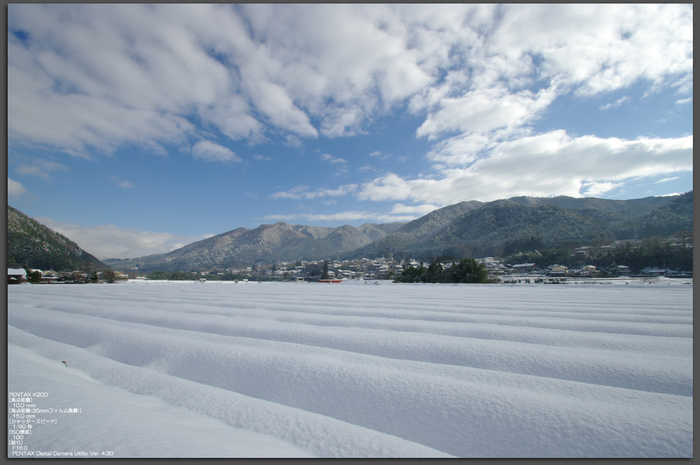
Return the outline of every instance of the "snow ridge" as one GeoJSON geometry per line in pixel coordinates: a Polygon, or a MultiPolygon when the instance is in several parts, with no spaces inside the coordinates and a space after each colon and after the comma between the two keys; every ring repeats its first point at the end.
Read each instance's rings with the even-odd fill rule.
{"type": "Polygon", "coordinates": [[[291,283],[236,284],[143,283],[95,286],[17,286],[8,292],[8,341],[52,360],[70,360],[70,365],[104,384],[159,398],[165,402],[221,421],[233,427],[268,435],[320,457],[418,457],[450,455],[464,457],[691,457],[692,449],[692,286],[593,286],[391,285],[373,286],[355,285],[321,286],[291,283]]]}

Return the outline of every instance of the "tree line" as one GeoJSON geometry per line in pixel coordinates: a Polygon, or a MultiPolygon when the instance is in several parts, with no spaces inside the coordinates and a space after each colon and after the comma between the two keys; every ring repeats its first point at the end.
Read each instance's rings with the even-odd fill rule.
{"type": "MultiPolygon", "coordinates": [[[[693,271],[693,247],[686,247],[686,242],[690,245],[693,240],[684,235],[682,246],[673,245],[669,238],[658,236],[641,239],[639,246],[635,246],[631,242],[615,247],[605,246],[602,242],[590,248],[585,258],[576,254],[572,254],[570,249],[565,247],[556,247],[516,252],[503,258],[503,262],[512,264],[525,263],[536,263],[539,268],[544,268],[555,264],[573,267],[585,265],[592,265],[602,269],[611,267],[613,263],[629,266],[631,271],[638,272],[647,267],[666,268],[683,271],[693,271]]],[[[534,245],[541,245],[540,241],[535,239],[530,242],[534,245]]],[[[529,241],[523,241],[522,246],[529,241]]]]}
{"type": "Polygon", "coordinates": [[[395,278],[396,282],[407,283],[484,283],[490,282],[488,274],[484,264],[480,263],[473,259],[463,259],[453,263],[449,268],[444,267],[436,258],[425,268],[422,261],[420,267],[409,266],[404,269],[401,275],[395,278]]]}

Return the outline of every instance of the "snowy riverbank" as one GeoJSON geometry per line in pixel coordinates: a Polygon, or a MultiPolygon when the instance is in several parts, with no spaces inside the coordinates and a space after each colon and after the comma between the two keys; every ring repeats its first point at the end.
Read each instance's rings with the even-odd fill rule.
{"type": "Polygon", "coordinates": [[[8,391],[13,392],[48,392],[48,400],[34,398],[36,406],[49,405],[81,408],[77,414],[38,414],[36,420],[56,418],[57,424],[35,424],[22,443],[31,451],[114,451],[114,457],[382,457],[692,457],[692,321],[692,285],[631,284],[620,286],[464,285],[250,283],[132,282],[116,285],[8,285],[8,391]]]}

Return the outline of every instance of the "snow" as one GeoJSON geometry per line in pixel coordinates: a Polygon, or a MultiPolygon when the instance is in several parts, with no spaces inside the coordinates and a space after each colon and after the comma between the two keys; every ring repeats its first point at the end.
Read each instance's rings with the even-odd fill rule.
{"type": "Polygon", "coordinates": [[[650,285],[628,280],[626,285],[526,285],[366,284],[358,282],[324,285],[309,283],[156,282],[150,281],[92,285],[8,285],[8,392],[48,392],[52,404],[79,407],[83,413],[58,415],[58,425],[40,425],[22,440],[31,451],[112,451],[120,457],[692,457],[693,327],[692,284],[659,278],[650,285]]]}

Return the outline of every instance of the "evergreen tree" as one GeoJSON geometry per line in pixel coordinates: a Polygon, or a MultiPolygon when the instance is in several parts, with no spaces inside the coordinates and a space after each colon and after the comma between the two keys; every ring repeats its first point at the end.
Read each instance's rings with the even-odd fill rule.
{"type": "Polygon", "coordinates": [[[33,284],[37,284],[41,282],[41,279],[42,275],[39,271],[35,271],[27,275],[28,279],[29,282],[33,284]]]}

